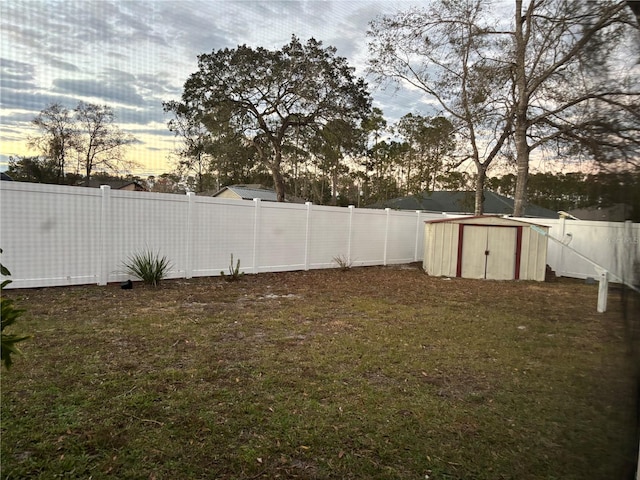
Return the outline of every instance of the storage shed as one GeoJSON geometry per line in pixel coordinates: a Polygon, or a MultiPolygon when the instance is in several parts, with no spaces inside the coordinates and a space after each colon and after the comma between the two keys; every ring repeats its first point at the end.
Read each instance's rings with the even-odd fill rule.
{"type": "MultiPolygon", "coordinates": [[[[434,220],[425,222],[425,246],[423,267],[428,275],[500,280],[528,280],[545,281],[547,250],[547,237],[537,232],[532,228],[534,224],[497,216],[476,216],[434,220]]],[[[547,232],[549,227],[541,225],[534,226],[547,232]]]]}

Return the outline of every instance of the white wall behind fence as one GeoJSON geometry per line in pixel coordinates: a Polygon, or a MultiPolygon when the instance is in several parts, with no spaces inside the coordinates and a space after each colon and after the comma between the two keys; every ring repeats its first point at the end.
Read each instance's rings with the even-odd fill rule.
{"type": "MultiPolygon", "coordinates": [[[[341,257],[356,266],[398,264],[423,260],[424,221],[444,215],[415,212],[348,208],[219,199],[207,197],[112,190],[108,188],[97,189],[16,182],[0,182],[0,246],[4,251],[1,262],[11,270],[14,288],[70,285],[121,281],[128,278],[122,263],[133,254],[149,248],[167,256],[172,262],[171,279],[218,275],[229,267],[230,254],[241,261],[241,269],[248,273],[337,267],[334,257],[341,257]]],[[[631,259],[640,258],[640,225],[539,219],[521,219],[551,226],[550,235],[561,240],[570,241],[569,245],[618,275],[629,278],[631,259]]],[[[596,275],[593,266],[550,241],[548,261],[557,274],[581,278],[596,275]]]]}

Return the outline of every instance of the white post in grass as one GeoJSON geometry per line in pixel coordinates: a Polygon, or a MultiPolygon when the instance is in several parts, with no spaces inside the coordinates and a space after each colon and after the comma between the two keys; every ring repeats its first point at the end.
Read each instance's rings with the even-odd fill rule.
{"type": "Polygon", "coordinates": [[[599,287],[598,291],[597,312],[602,313],[606,312],[607,306],[608,282],[608,271],[604,269],[599,267],[595,267],[596,271],[599,276],[599,287]]]}

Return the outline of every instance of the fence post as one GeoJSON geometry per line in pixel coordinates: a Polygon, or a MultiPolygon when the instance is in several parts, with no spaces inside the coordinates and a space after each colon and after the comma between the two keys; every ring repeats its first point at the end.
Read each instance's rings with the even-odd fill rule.
{"type": "Polygon", "coordinates": [[[260,237],[261,205],[261,199],[257,198],[253,199],[255,205],[254,214],[254,227],[253,250],[253,272],[257,274],[259,266],[258,264],[259,260],[259,253],[258,255],[260,237]]]}
{"type": "Polygon", "coordinates": [[[353,224],[353,218],[355,206],[353,205],[348,205],[349,213],[349,230],[348,234],[347,255],[347,259],[348,265],[351,265],[352,261],[351,255],[352,247],[353,224]]]}
{"type": "Polygon", "coordinates": [[[312,202],[305,202],[306,208],[307,208],[306,215],[305,243],[305,253],[304,255],[305,271],[309,271],[309,248],[310,240],[311,218],[312,202]]]}
{"type": "Polygon", "coordinates": [[[195,204],[195,192],[187,192],[187,226],[186,233],[185,278],[190,280],[193,276],[192,259],[193,226],[193,219],[195,204]]]}
{"type": "Polygon", "coordinates": [[[420,228],[421,221],[420,220],[421,214],[421,210],[416,210],[416,217],[417,215],[416,222],[415,244],[414,255],[414,262],[417,262],[419,258],[418,253],[419,244],[420,228]]]}
{"type": "MultiPolygon", "coordinates": [[[[559,267],[556,273],[559,276],[564,276],[563,274],[565,269],[564,264],[564,248],[560,247],[559,263],[559,267]]],[[[561,215],[560,218],[560,236],[561,242],[564,242],[565,236],[565,221],[566,221],[565,217],[561,215]]]]}
{"type": "Polygon", "coordinates": [[[383,265],[386,266],[387,264],[387,255],[388,245],[389,223],[390,213],[391,209],[389,208],[385,208],[386,216],[385,229],[384,246],[383,265]]]}
{"type": "Polygon", "coordinates": [[[110,200],[110,186],[106,185],[100,185],[101,195],[100,226],[99,236],[100,254],[99,258],[98,285],[107,285],[108,281],[108,250],[109,246],[107,241],[109,220],[110,200]]]}

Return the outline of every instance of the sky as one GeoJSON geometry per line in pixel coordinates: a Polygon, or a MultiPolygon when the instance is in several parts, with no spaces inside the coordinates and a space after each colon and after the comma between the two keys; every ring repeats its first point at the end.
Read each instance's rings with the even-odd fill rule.
{"type": "Polygon", "coordinates": [[[346,58],[358,76],[368,80],[375,106],[381,108],[390,124],[407,113],[433,114],[429,100],[415,91],[377,88],[366,74],[368,23],[379,15],[390,14],[418,5],[420,1],[384,0],[289,1],[173,0],[0,0],[0,170],[5,170],[10,155],[35,155],[39,152],[27,149],[27,137],[36,133],[30,123],[48,104],[59,103],[72,110],[80,101],[108,105],[115,110],[118,126],[139,140],[128,151],[128,157],[141,165],[133,173],[141,176],[158,175],[172,170],[171,153],[179,145],[167,126],[169,116],[161,109],[164,101],[180,99],[185,79],[197,70],[197,55],[242,45],[278,49],[289,42],[293,33],[304,42],[310,37],[337,48],[337,54],[346,58]]]}

